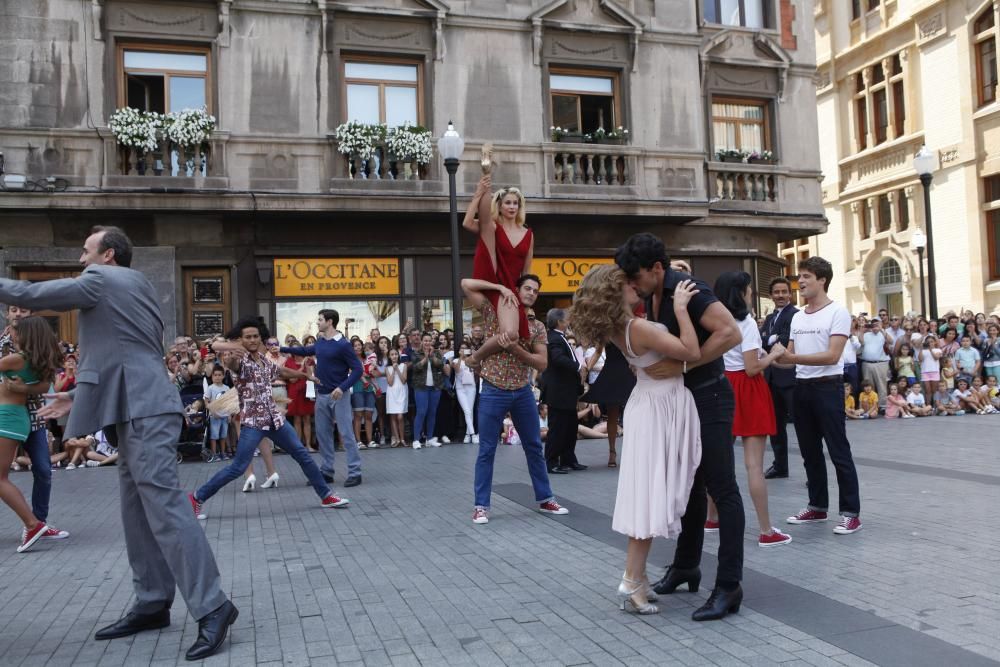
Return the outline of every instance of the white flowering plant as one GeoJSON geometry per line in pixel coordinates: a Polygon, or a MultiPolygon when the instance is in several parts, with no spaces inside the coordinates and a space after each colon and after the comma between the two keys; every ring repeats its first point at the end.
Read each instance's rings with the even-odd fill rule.
{"type": "Polygon", "coordinates": [[[550,133],[552,141],[559,141],[564,135],[565,137],[566,131],[560,126],[550,126],[550,133]]]}
{"type": "Polygon", "coordinates": [[[216,119],[205,108],[197,109],[186,109],[176,112],[171,112],[165,116],[163,123],[165,137],[173,143],[186,148],[198,146],[208,141],[216,127],[216,119]]]}
{"type": "Polygon", "coordinates": [[[385,124],[369,124],[356,121],[340,124],[335,131],[338,144],[338,152],[347,155],[358,155],[364,160],[371,158],[375,153],[378,147],[385,139],[387,131],[385,124]]]}
{"type": "Polygon", "coordinates": [[[629,136],[629,130],[623,126],[619,126],[607,132],[607,137],[614,139],[627,139],[629,136]]]}
{"type": "Polygon", "coordinates": [[[770,150],[756,151],[757,150],[750,152],[747,156],[747,162],[774,162],[774,154],[770,150]]]}
{"type": "Polygon", "coordinates": [[[116,109],[109,119],[109,127],[119,145],[137,149],[140,154],[154,151],[158,144],[158,132],[163,123],[163,116],[155,112],[143,111],[128,107],[116,109]]]}
{"type": "Polygon", "coordinates": [[[407,122],[400,126],[388,129],[386,136],[386,145],[389,155],[394,156],[404,161],[414,160],[419,164],[424,165],[430,162],[433,154],[430,131],[425,127],[412,125],[407,122]]]}

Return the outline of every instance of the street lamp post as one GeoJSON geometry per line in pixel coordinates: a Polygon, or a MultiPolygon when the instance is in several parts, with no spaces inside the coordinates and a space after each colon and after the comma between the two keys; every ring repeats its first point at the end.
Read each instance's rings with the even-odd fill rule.
{"type": "Polygon", "coordinates": [[[463,297],[460,284],[460,262],[458,218],[456,184],[456,173],[459,165],[459,161],[464,149],[464,141],[455,129],[453,123],[449,121],[447,130],[438,142],[438,149],[444,160],[445,167],[448,173],[449,187],[452,275],[453,324],[455,345],[460,346],[464,337],[463,332],[463,297]]]}
{"type": "Polygon", "coordinates": [[[930,310],[927,314],[929,318],[933,319],[937,317],[936,277],[934,258],[934,251],[930,197],[930,187],[933,177],[933,172],[935,165],[935,155],[924,145],[913,159],[913,166],[919,176],[923,186],[927,252],[928,264],[928,281],[929,303],[930,310]]]}
{"type": "Polygon", "coordinates": [[[926,300],[924,270],[923,255],[927,242],[927,238],[920,229],[916,229],[912,234],[910,244],[917,249],[919,261],[920,302],[921,306],[921,316],[928,317],[926,300]]]}

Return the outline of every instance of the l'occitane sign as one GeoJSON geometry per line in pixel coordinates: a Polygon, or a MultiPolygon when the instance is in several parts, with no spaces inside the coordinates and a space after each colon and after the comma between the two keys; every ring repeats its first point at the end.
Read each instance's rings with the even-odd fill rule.
{"type": "Polygon", "coordinates": [[[399,295],[400,291],[399,259],[394,258],[282,258],[274,260],[274,288],[276,297],[347,296],[399,295]]]}
{"type": "Polygon", "coordinates": [[[613,259],[607,258],[549,258],[535,257],[532,261],[531,270],[539,276],[542,282],[541,293],[570,293],[575,292],[586,273],[594,266],[613,263],[613,259]]]}

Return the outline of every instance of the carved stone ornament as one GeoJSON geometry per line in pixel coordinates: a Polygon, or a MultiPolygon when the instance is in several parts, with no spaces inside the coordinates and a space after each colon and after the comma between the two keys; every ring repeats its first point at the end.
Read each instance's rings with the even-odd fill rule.
{"type": "MultiPolygon", "coordinates": [[[[342,16],[336,20],[343,43],[368,45],[382,43],[396,47],[408,47],[418,49],[428,49],[433,40],[434,59],[440,61],[444,59],[446,51],[446,42],[444,36],[445,21],[450,8],[443,0],[406,0],[402,2],[373,2],[357,3],[345,0],[316,0],[324,18],[331,11],[357,15],[365,15],[366,20],[355,20],[342,16]],[[429,20],[426,25],[418,26],[412,23],[405,23],[415,18],[429,20]],[[377,15],[378,21],[370,20],[377,15]],[[400,28],[401,24],[409,27],[400,28]]],[[[324,30],[330,37],[324,41],[326,51],[333,51],[333,27],[324,30]]],[[[324,24],[332,26],[334,20],[331,16],[324,24]]]]}
{"type": "MultiPolygon", "coordinates": [[[[569,31],[574,35],[599,33],[603,35],[616,34],[629,34],[628,51],[632,72],[636,72],[638,65],[638,50],[644,24],[638,18],[615,0],[551,0],[527,17],[532,23],[532,48],[534,65],[541,66],[543,49],[547,48],[544,33],[546,27],[569,31]]],[[[624,60],[624,54],[615,54],[613,48],[601,47],[602,53],[586,54],[579,47],[568,44],[567,40],[563,39],[558,44],[553,41],[551,48],[556,54],[582,60],[590,58],[604,61],[624,60]],[[555,51],[561,48],[563,53],[555,51]]]]}
{"type": "Polygon", "coordinates": [[[787,78],[792,59],[786,50],[774,39],[763,33],[757,33],[752,36],[742,31],[723,30],[705,41],[700,50],[702,81],[702,89],[708,88],[710,71],[721,66],[739,66],[745,68],[757,68],[762,74],[770,70],[776,74],[778,100],[783,101],[787,78]]]}
{"type": "Polygon", "coordinates": [[[92,26],[95,40],[103,41],[103,22],[104,4],[103,0],[91,0],[91,8],[92,26]]]}
{"type": "Polygon", "coordinates": [[[928,41],[946,32],[946,19],[944,11],[940,11],[920,19],[917,21],[918,33],[918,41],[923,42],[928,41]]]}
{"type": "Polygon", "coordinates": [[[194,6],[190,5],[179,6],[169,3],[122,2],[106,2],[105,7],[106,27],[108,31],[155,34],[159,36],[202,36],[214,40],[220,33],[220,21],[221,9],[211,5],[194,6]]]}
{"type": "Polygon", "coordinates": [[[220,47],[229,47],[230,43],[230,24],[229,22],[230,12],[233,0],[219,0],[219,12],[218,16],[219,26],[219,31],[217,41],[220,47]]]}

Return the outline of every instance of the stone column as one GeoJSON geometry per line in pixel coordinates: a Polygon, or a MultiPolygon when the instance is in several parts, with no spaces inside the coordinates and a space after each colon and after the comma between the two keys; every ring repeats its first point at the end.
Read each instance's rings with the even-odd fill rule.
{"type": "Polygon", "coordinates": [[[892,73],[893,57],[886,57],[881,62],[885,79],[885,94],[888,124],[886,137],[888,142],[896,138],[895,127],[895,109],[893,91],[893,85],[891,81],[892,73]]]}

